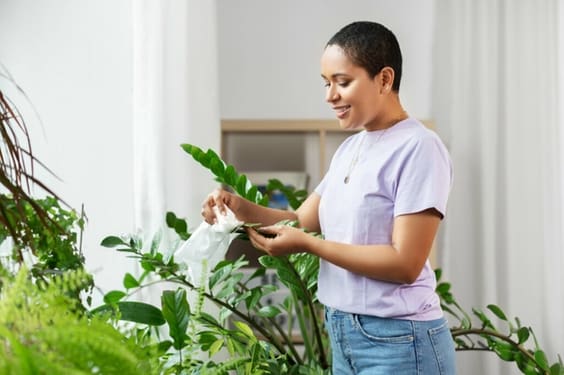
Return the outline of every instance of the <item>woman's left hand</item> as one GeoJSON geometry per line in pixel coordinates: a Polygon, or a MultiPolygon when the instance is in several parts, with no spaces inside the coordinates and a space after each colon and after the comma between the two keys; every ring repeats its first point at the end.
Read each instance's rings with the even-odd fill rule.
{"type": "Polygon", "coordinates": [[[285,255],[307,251],[306,247],[308,239],[311,236],[299,229],[285,225],[274,225],[255,229],[249,227],[247,231],[249,238],[254,247],[265,252],[270,255],[275,256],[285,255]]]}

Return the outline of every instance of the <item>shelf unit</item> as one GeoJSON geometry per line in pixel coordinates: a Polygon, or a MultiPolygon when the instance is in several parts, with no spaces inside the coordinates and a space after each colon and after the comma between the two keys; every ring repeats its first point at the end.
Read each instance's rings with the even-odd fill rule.
{"type": "Polygon", "coordinates": [[[303,120],[238,120],[221,120],[221,148],[222,156],[228,155],[228,145],[226,141],[227,137],[232,134],[244,133],[251,134],[295,134],[297,133],[317,135],[318,140],[317,142],[319,163],[318,164],[318,172],[321,177],[325,173],[327,166],[328,158],[327,137],[328,133],[334,133],[351,134],[357,130],[342,130],[336,120],[313,120],[309,119],[303,120]]]}

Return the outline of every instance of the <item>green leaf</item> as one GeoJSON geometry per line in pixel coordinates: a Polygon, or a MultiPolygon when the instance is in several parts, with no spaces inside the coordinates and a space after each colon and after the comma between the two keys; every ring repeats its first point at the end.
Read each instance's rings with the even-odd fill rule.
{"type": "Polygon", "coordinates": [[[517,352],[515,356],[515,361],[517,365],[517,366],[521,371],[524,374],[538,374],[537,368],[538,370],[538,368],[534,361],[533,361],[528,357],[524,355],[520,352],[517,352]]]}
{"type": "Polygon", "coordinates": [[[449,283],[443,282],[445,283],[439,283],[436,288],[436,292],[440,295],[447,293],[448,293],[451,287],[451,284],[449,283]]]}
{"type": "Polygon", "coordinates": [[[278,307],[271,305],[267,305],[269,306],[265,306],[261,307],[257,313],[258,315],[263,317],[272,318],[276,316],[281,313],[281,311],[278,307]]]}
{"type": "Polygon", "coordinates": [[[101,246],[110,248],[113,247],[119,246],[123,246],[123,245],[127,246],[129,245],[120,238],[121,237],[113,236],[108,236],[101,241],[101,246]]]}
{"type": "Polygon", "coordinates": [[[471,321],[466,317],[464,317],[461,321],[461,327],[464,329],[470,329],[471,327],[471,321]]]}
{"type": "Polygon", "coordinates": [[[130,273],[126,273],[123,280],[123,284],[126,289],[129,289],[139,287],[139,283],[130,273]]]}
{"type": "Polygon", "coordinates": [[[186,152],[191,155],[194,148],[198,148],[197,147],[190,144],[181,144],[181,148],[186,152]]]}
{"type": "Polygon", "coordinates": [[[227,308],[223,307],[222,307],[219,312],[218,317],[219,321],[223,323],[224,322],[225,322],[227,318],[233,314],[233,311],[227,308]]]}
{"type": "Polygon", "coordinates": [[[564,372],[564,366],[558,363],[556,363],[550,367],[550,375],[562,375],[564,372]]]}
{"type": "Polygon", "coordinates": [[[152,326],[159,326],[164,324],[165,320],[161,311],[155,306],[143,302],[131,301],[122,301],[118,303],[118,308],[121,314],[121,320],[129,321],[152,326]]]}
{"type": "Polygon", "coordinates": [[[199,147],[189,144],[182,144],[181,147],[197,161],[199,161],[202,159],[202,155],[204,155],[203,151],[199,147]]]}
{"type": "Polygon", "coordinates": [[[218,339],[215,333],[210,331],[203,331],[205,332],[200,332],[198,335],[198,339],[197,341],[201,347],[201,349],[205,351],[209,350],[210,346],[218,339]]]}
{"type": "MultiPolygon", "coordinates": [[[[160,310],[154,306],[146,303],[134,301],[121,301],[116,304],[117,309],[120,313],[120,320],[127,321],[154,326],[159,326],[164,324],[165,322],[164,318],[160,310]]],[[[91,311],[92,314],[103,314],[109,312],[114,312],[114,309],[112,305],[106,304],[96,308],[91,311]]]]}
{"type": "Polygon", "coordinates": [[[104,295],[103,299],[106,304],[114,304],[116,303],[126,296],[126,293],[122,291],[118,290],[114,290],[109,292],[104,295]]]}
{"type": "Polygon", "coordinates": [[[210,163],[210,168],[213,174],[219,177],[223,175],[225,170],[225,166],[223,161],[218,157],[217,159],[212,159],[210,163]]]}
{"type": "Polygon", "coordinates": [[[487,306],[488,309],[500,319],[506,321],[507,321],[507,318],[505,314],[497,305],[491,304],[487,306]]]}
{"type": "Polygon", "coordinates": [[[438,268],[434,270],[435,274],[435,277],[437,282],[440,281],[440,280],[442,276],[442,269],[438,268]]]}
{"type": "Polygon", "coordinates": [[[186,333],[189,321],[189,307],[186,296],[186,291],[180,288],[175,291],[164,291],[161,297],[162,313],[169,327],[169,334],[173,341],[173,347],[178,350],[182,349],[185,345],[186,333]]]}
{"type": "Polygon", "coordinates": [[[245,300],[246,306],[248,310],[252,310],[257,304],[261,298],[262,296],[262,291],[261,293],[262,288],[259,286],[252,289],[251,292],[250,296],[248,296],[245,300]]]}
{"type": "Polygon", "coordinates": [[[543,370],[548,370],[549,367],[547,358],[545,353],[541,350],[537,350],[534,354],[535,359],[539,365],[540,365],[543,370]]]}
{"type": "Polygon", "coordinates": [[[175,231],[179,235],[181,239],[186,240],[189,236],[188,232],[188,228],[186,220],[178,218],[173,212],[167,212],[166,216],[166,220],[167,226],[175,231]]]}
{"type": "Polygon", "coordinates": [[[514,361],[516,357],[517,351],[517,350],[513,348],[510,344],[500,343],[498,343],[493,346],[494,353],[495,352],[502,360],[507,361],[514,361]]]}
{"type": "MultiPolygon", "coordinates": [[[[9,347],[8,356],[8,360],[15,358],[18,362],[21,371],[25,374],[36,374],[40,372],[33,358],[38,355],[38,353],[25,345],[22,345],[21,339],[16,336],[6,328],[0,325],[0,338],[2,338],[2,344],[9,347]],[[8,339],[6,344],[6,342],[4,338],[8,339]]],[[[6,358],[4,350],[2,352],[3,361],[0,363],[3,369],[6,369],[4,359],[6,358]]],[[[9,361],[7,366],[10,366],[9,361]]]]}
{"type": "Polygon", "coordinates": [[[275,263],[275,258],[269,255],[260,256],[258,260],[260,264],[266,268],[273,268],[273,267],[275,263]]]}
{"type": "Polygon", "coordinates": [[[164,340],[166,341],[159,342],[157,348],[158,352],[163,354],[167,352],[170,348],[172,346],[172,342],[169,340],[164,340]]]}
{"type": "Polygon", "coordinates": [[[235,169],[232,165],[228,165],[225,170],[225,172],[223,178],[225,182],[225,183],[234,188],[235,188],[237,181],[237,173],[235,169]]]}
{"type": "Polygon", "coordinates": [[[236,183],[235,189],[240,195],[244,196],[246,195],[247,179],[247,178],[244,174],[240,175],[239,176],[236,183]]]}
{"type": "Polygon", "coordinates": [[[151,242],[150,249],[150,254],[154,254],[157,252],[162,239],[162,233],[159,229],[154,235],[151,242]]]}
{"type": "Polygon", "coordinates": [[[178,220],[177,220],[174,226],[174,231],[175,229],[176,233],[181,234],[187,233],[188,228],[187,227],[187,223],[185,220],[181,219],[180,219],[178,220]]]}
{"type": "Polygon", "coordinates": [[[491,328],[493,329],[494,327],[489,318],[480,310],[476,308],[473,308],[472,310],[474,314],[478,317],[483,324],[484,327],[491,328]]]}
{"type": "Polygon", "coordinates": [[[247,337],[250,338],[255,338],[254,334],[251,329],[246,323],[239,321],[234,321],[235,326],[247,337]]]}
{"type": "Polygon", "coordinates": [[[209,325],[215,327],[221,326],[219,322],[211,315],[207,313],[201,311],[198,317],[198,321],[207,325],[209,325]]]}
{"type": "Polygon", "coordinates": [[[176,215],[172,212],[167,212],[166,215],[166,221],[167,227],[172,228],[174,228],[177,219],[176,215]]]}
{"type": "Polygon", "coordinates": [[[223,346],[224,342],[222,339],[220,339],[216,341],[210,346],[209,351],[210,356],[212,356],[216,354],[223,346]]]}
{"type": "Polygon", "coordinates": [[[211,149],[209,149],[206,151],[206,155],[209,161],[211,166],[211,162],[221,160],[221,159],[217,153],[211,149]]]}
{"type": "Polygon", "coordinates": [[[246,198],[251,201],[257,203],[261,202],[263,198],[261,193],[258,190],[257,186],[252,186],[246,193],[246,198]]]}
{"type": "Polygon", "coordinates": [[[522,327],[517,331],[518,339],[518,343],[521,344],[525,342],[529,338],[530,332],[528,328],[526,327],[522,327]]]}

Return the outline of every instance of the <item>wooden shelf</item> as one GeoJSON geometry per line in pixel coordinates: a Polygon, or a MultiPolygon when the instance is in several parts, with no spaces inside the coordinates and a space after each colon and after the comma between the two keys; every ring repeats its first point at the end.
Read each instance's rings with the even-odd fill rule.
{"type": "Polygon", "coordinates": [[[318,138],[319,174],[323,176],[327,167],[327,157],[326,136],[328,132],[335,133],[353,133],[359,130],[344,130],[340,128],[337,120],[318,120],[312,119],[296,120],[285,120],[255,119],[249,120],[241,119],[233,120],[225,119],[221,121],[221,148],[222,156],[227,155],[227,143],[225,139],[229,134],[238,133],[270,134],[275,133],[317,133],[318,138]]]}
{"type": "Polygon", "coordinates": [[[335,120],[265,120],[260,119],[246,120],[236,119],[238,120],[221,120],[221,128],[222,132],[259,132],[263,133],[278,132],[353,132],[356,130],[344,130],[340,128],[338,122],[335,120]]]}

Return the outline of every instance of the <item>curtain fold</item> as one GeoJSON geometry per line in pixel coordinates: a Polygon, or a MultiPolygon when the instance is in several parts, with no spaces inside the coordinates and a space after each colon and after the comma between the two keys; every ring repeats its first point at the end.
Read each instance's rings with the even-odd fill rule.
{"type": "MultiPolygon", "coordinates": [[[[518,316],[524,324],[532,326],[551,361],[557,361],[556,353],[564,350],[564,333],[561,316],[564,305],[564,291],[560,274],[564,264],[563,259],[562,178],[561,131],[558,104],[558,0],[537,1],[467,0],[454,2],[435,0],[435,28],[433,112],[437,127],[451,151],[455,170],[455,180],[441,241],[442,265],[446,279],[452,282],[455,294],[466,309],[485,306],[490,303],[498,304],[512,317],[518,316]]],[[[458,357],[460,374],[492,373],[515,373],[514,364],[503,364],[496,358],[478,357],[474,354],[460,353],[458,357]]]]}
{"type": "Polygon", "coordinates": [[[152,1],[132,1],[132,39],[133,46],[132,67],[133,77],[132,81],[133,145],[133,169],[134,223],[136,230],[145,232],[150,235],[161,229],[163,221],[164,203],[164,175],[163,170],[164,158],[162,145],[163,140],[161,131],[165,129],[164,114],[164,102],[163,98],[165,74],[163,67],[164,53],[164,10],[161,3],[152,1]]]}
{"type": "MultiPolygon", "coordinates": [[[[205,149],[219,150],[220,138],[217,55],[216,18],[215,2],[172,0],[155,1],[151,0],[131,0],[133,52],[132,56],[133,76],[132,80],[133,146],[134,161],[133,174],[134,225],[148,248],[154,236],[160,234],[161,244],[160,249],[167,254],[179,245],[180,239],[166,225],[165,216],[171,210],[180,218],[187,219],[189,231],[198,226],[202,220],[200,215],[201,203],[217,185],[212,175],[182,150],[181,144],[190,143],[205,149]]],[[[142,298],[159,303],[160,291],[155,287],[150,291],[143,291],[142,298]]]]}

